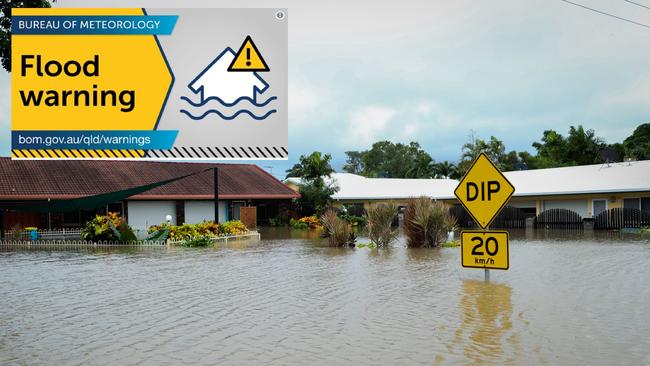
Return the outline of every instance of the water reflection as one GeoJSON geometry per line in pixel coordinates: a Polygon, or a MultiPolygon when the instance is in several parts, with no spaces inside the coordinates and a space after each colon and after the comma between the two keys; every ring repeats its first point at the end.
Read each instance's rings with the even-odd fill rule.
{"type": "Polygon", "coordinates": [[[459,305],[462,312],[459,327],[455,332],[453,340],[448,348],[453,353],[458,353],[456,348],[461,347],[464,358],[469,364],[500,364],[500,361],[518,359],[519,348],[519,342],[517,334],[512,332],[512,288],[504,284],[488,283],[476,280],[464,280],[462,284],[462,292],[459,305]]]}

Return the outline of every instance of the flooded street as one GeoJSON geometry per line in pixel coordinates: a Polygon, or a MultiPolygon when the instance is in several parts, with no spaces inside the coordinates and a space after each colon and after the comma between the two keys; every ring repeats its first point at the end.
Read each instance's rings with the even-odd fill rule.
{"type": "Polygon", "coordinates": [[[406,249],[400,241],[391,250],[347,249],[327,248],[305,233],[290,238],[283,232],[265,232],[261,242],[238,243],[215,249],[157,248],[48,251],[3,249],[0,253],[0,364],[105,365],[144,364],[254,365],[267,364],[323,365],[494,364],[576,364],[623,365],[650,364],[650,241],[648,237],[586,234],[528,237],[521,233],[511,234],[510,271],[491,271],[491,283],[483,283],[483,270],[461,269],[459,248],[406,249]]]}

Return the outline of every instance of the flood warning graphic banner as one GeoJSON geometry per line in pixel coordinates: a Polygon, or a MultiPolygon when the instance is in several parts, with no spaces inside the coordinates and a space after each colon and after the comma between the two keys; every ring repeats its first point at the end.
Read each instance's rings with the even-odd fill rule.
{"type": "Polygon", "coordinates": [[[287,29],[287,9],[51,9],[13,9],[12,30],[12,158],[21,159],[287,159],[287,29]]]}

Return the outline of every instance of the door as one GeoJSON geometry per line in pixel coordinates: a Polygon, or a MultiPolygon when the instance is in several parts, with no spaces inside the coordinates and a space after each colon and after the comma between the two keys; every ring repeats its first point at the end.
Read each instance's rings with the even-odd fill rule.
{"type": "Polygon", "coordinates": [[[231,204],[231,215],[230,219],[233,220],[239,220],[241,219],[240,212],[240,208],[246,205],[244,201],[233,201],[231,204]]]}
{"type": "Polygon", "coordinates": [[[592,202],[592,217],[596,217],[599,214],[607,210],[607,200],[605,199],[594,199],[592,202]]]}

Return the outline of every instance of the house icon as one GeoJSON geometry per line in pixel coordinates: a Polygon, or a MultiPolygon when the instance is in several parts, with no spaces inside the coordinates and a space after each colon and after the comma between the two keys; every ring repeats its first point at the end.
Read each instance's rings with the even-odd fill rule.
{"type": "Polygon", "coordinates": [[[238,72],[228,71],[229,66],[233,61],[235,57],[235,52],[228,46],[202,71],[192,80],[188,86],[191,91],[200,95],[201,103],[205,102],[208,99],[217,99],[227,106],[231,106],[243,99],[248,99],[255,103],[258,94],[264,93],[270,85],[260,77],[257,72],[238,72]]]}

